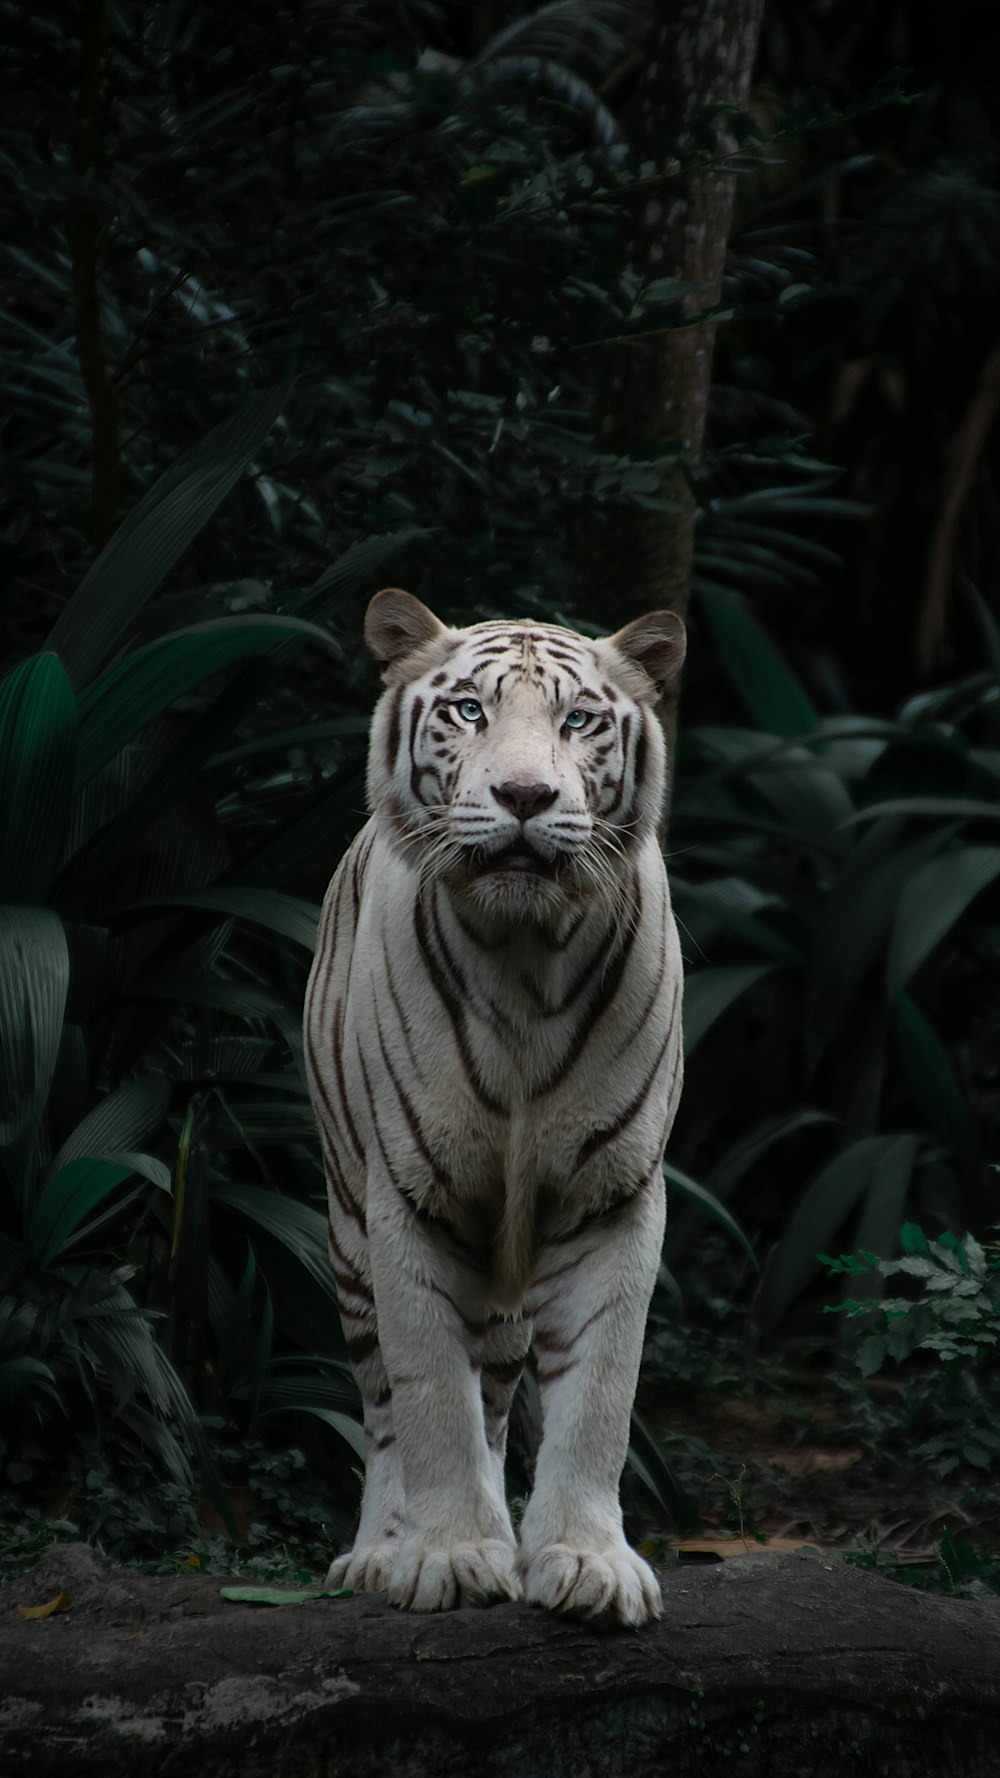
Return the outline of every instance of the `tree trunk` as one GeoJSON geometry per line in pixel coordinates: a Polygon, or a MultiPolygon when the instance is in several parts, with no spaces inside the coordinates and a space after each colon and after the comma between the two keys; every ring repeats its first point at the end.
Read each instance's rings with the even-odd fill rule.
{"type": "Polygon", "coordinates": [[[890,1773],[896,1778],[995,1777],[1000,1729],[1000,1625],[995,1603],[927,1596],[829,1557],[750,1554],[712,1567],[674,1568],[664,1576],[664,1619],[636,1633],[565,1619],[517,1605],[425,1615],[395,1611],[379,1598],[323,1599],[270,1611],[220,1599],[218,1575],[153,1576],[109,1568],[89,1548],[56,1545],[32,1573],[0,1592],[0,1765],[8,1778],[213,1778],[525,1778],[572,1773],[597,1778],[712,1778],[732,1771],[744,1778],[803,1773],[815,1778],[890,1773]],[[15,1606],[62,1605],[49,1617],[26,1623],[15,1606]]]}
{"type": "Polygon", "coordinates": [[[704,434],[714,345],[714,324],[699,319],[718,304],[733,206],[735,175],[718,164],[734,147],[724,128],[724,108],[746,111],[764,0],[655,0],[631,143],[640,160],[656,162],[656,176],[639,187],[633,206],[632,263],[641,277],[678,277],[691,287],[684,304],[692,325],[620,341],[607,352],[597,406],[599,446],[624,453],[678,455],[678,463],[666,473],[662,493],[673,509],[667,513],[633,507],[602,553],[602,600],[613,585],[619,622],[654,607],[669,606],[683,615],[687,605],[693,549],[694,500],[688,476],[698,460],[704,434]],[[678,180],[676,164],[664,160],[668,144],[692,150],[691,123],[707,116],[714,124],[718,152],[678,180]]]}

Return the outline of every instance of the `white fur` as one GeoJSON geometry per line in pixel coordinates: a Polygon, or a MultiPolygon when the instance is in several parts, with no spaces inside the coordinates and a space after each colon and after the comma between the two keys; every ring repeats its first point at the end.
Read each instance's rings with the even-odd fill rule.
{"type": "Polygon", "coordinates": [[[331,1583],[386,1590],[398,1606],[427,1610],[521,1596],[548,1608],[640,1624],[660,1611],[657,1581],[624,1539],[618,1496],[646,1315],[660,1254],[664,1216],[661,1158],[680,1088],[680,957],[656,830],[664,783],[663,737],[651,710],[649,622],[631,659],[625,642],[592,642],[549,626],[481,625],[456,633],[401,607],[413,631],[373,721],[369,775],[372,817],[340,865],[327,897],[306,1007],[307,1055],[330,1181],[331,1231],[344,1323],[364,1402],[369,1452],[363,1508],[354,1549],[333,1562],[331,1583]],[[545,1419],[533,1488],[516,1546],[502,1486],[509,1396],[533,1335],[545,1419]],[[564,721],[584,687],[615,690],[598,701],[603,729],[579,739],[564,721]],[[509,783],[552,789],[552,801],[522,822],[493,792],[509,783]],[[478,869],[478,865],[522,842],[553,872],[478,869]],[[450,688],[474,682],[484,714],[482,724],[463,724],[450,688]],[[640,730],[646,761],[642,795],[629,794],[629,762],[640,730]],[[490,655],[489,638],[510,636],[509,654],[490,655]]]}

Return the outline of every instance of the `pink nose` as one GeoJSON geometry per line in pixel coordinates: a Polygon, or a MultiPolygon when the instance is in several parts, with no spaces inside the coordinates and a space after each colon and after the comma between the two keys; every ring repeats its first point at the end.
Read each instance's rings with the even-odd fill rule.
{"type": "Polygon", "coordinates": [[[550,806],[555,801],[558,791],[545,783],[523,784],[507,780],[498,786],[491,786],[493,797],[504,807],[510,810],[523,823],[550,806]]]}

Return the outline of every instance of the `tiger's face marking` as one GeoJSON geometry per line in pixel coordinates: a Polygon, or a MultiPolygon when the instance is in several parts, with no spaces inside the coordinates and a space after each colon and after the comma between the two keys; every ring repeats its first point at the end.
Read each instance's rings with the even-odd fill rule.
{"type": "Polygon", "coordinates": [[[599,895],[614,901],[627,875],[630,852],[658,821],[664,790],[664,744],[653,706],[677,677],[684,655],[683,627],[674,613],[653,613],[607,638],[591,640],[556,626],[527,622],[484,622],[465,629],[447,629],[419,601],[394,588],[373,599],[365,630],[370,649],[383,664],[387,688],[374,717],[369,768],[369,804],[392,811],[399,840],[423,870],[478,906],[516,918],[543,919],[573,901],[599,895]]]}

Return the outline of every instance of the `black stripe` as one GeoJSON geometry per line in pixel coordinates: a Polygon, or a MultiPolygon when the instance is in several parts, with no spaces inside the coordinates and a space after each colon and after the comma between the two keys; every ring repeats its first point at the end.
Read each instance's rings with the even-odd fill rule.
{"type": "Polygon", "coordinates": [[[399,685],[392,693],[389,713],[386,752],[386,763],[391,773],[394,768],[399,749],[401,734],[401,711],[405,688],[399,685]]]}
{"type": "Polygon", "coordinates": [[[633,871],[632,884],[632,902],[625,938],[613,969],[608,968],[603,977],[600,991],[588,1004],[574,1032],[564,1057],[548,1080],[531,1096],[534,1100],[553,1090],[564,1081],[580,1056],[591,1033],[597,1027],[613,1002],[624,977],[641,918],[641,893],[638,876],[633,871]]]}
{"type": "Polygon", "coordinates": [[[352,1365],[359,1365],[379,1350],[379,1342],[376,1332],[366,1334],[356,1335],[345,1335],[345,1342],[348,1354],[352,1365]]]}
{"type": "Polygon", "coordinates": [[[410,785],[411,793],[417,802],[422,802],[419,789],[421,773],[418,769],[414,755],[417,730],[424,707],[424,700],[418,695],[414,699],[411,707],[408,746],[411,764],[410,775],[410,785]]]}
{"type": "Polygon", "coordinates": [[[482,1363],[482,1373],[484,1377],[501,1384],[511,1384],[516,1382],[520,1377],[524,1368],[525,1356],[518,1358],[496,1363],[482,1363]]]}
{"type": "MultiPolygon", "coordinates": [[[[471,1052],[465,1020],[464,1006],[456,996],[445,974],[433,954],[421,897],[417,895],[414,905],[414,933],[431,984],[445,1008],[451,1022],[458,1052],[468,1082],[482,1105],[490,1111],[499,1113],[505,1109],[485,1088],[479,1078],[471,1052]]],[[[464,992],[465,986],[459,972],[458,981],[460,992],[464,992]]]]}
{"type": "Polygon", "coordinates": [[[400,1026],[411,1065],[419,1079],[422,1071],[418,1063],[413,1044],[408,1018],[397,989],[391,966],[389,946],[385,946],[383,955],[390,998],[400,1026]]]}
{"type": "Polygon", "coordinates": [[[426,1141],[419,1119],[411,1101],[398,1077],[390,1059],[376,1007],[374,1011],[376,1033],[381,1053],[383,1065],[395,1092],[418,1152],[428,1167],[435,1181],[447,1191],[454,1188],[445,1168],[431,1152],[426,1141]]]}
{"type": "Polygon", "coordinates": [[[349,1138],[358,1159],[363,1162],[365,1158],[362,1144],[350,1110],[343,1068],[342,1045],[341,1006],[339,999],[334,1006],[332,1022],[332,1051],[337,1084],[342,1106],[344,1120],[349,1138]]]}
{"type": "Polygon", "coordinates": [[[364,1211],[347,1186],[331,1144],[326,1138],[325,1132],[321,1129],[321,1144],[323,1152],[324,1166],[328,1183],[337,1202],[344,1214],[357,1223],[364,1230],[366,1226],[364,1211]]]}
{"type": "Polygon", "coordinates": [[[619,1135],[638,1114],[644,1105],[661,1066],[669,1044],[674,1035],[674,1026],[670,1025],[653,1064],[640,1088],[611,1124],[594,1131],[579,1148],[574,1164],[574,1172],[578,1171],[593,1155],[619,1135]]]}

